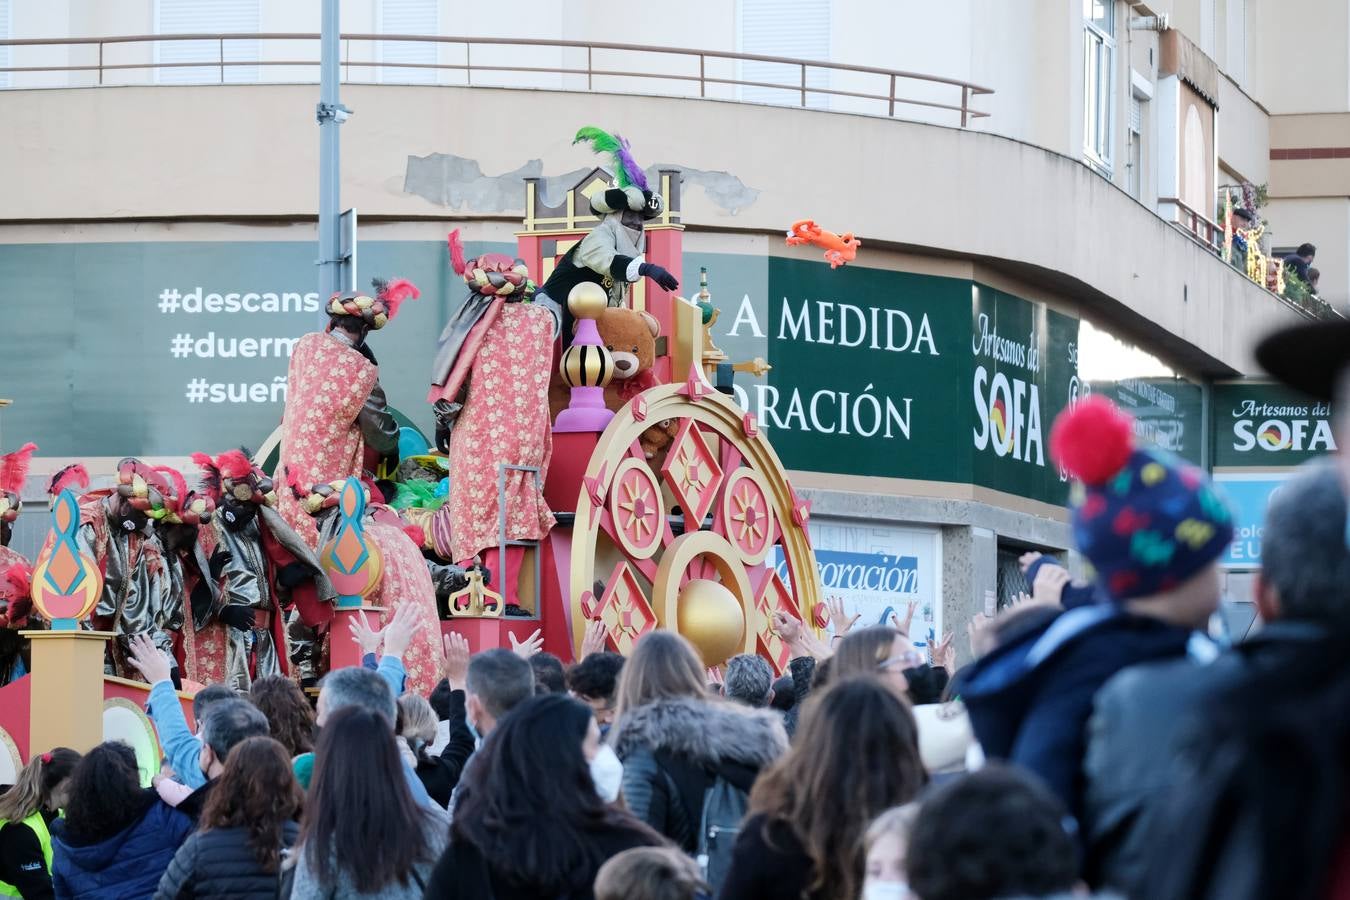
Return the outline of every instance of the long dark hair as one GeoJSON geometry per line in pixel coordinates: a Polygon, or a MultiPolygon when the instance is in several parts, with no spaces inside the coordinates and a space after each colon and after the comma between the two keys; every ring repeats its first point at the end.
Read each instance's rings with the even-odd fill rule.
{"type": "Polygon", "coordinates": [[[345,707],[328,716],[315,749],[315,766],[300,837],[308,864],[324,886],[331,887],[337,880],[335,867],[349,877],[358,893],[373,893],[396,881],[406,885],[416,863],[429,861],[433,854],[426,833],[426,816],[413,799],[387,716],[359,707],[345,707]]]}
{"type": "Polygon", "coordinates": [[[451,831],[452,841],[466,841],[478,849],[492,869],[513,884],[530,887],[542,895],[566,892],[591,883],[607,857],[596,839],[626,833],[635,845],[663,845],[662,837],[628,813],[608,805],[598,796],[582,748],[593,715],[589,707],[562,694],[546,694],[523,702],[498,723],[473,759],[464,777],[451,831]]]}
{"type": "Polygon", "coordinates": [[[65,813],[66,829],[73,842],[80,844],[94,843],[117,834],[141,817],[155,800],[155,794],[141,788],[139,767],[134,751],[125,743],[114,741],[100,744],[82,758],[71,776],[68,801],[65,813]]]}
{"type": "Polygon", "coordinates": [[[840,680],[808,700],[792,749],[759,778],[751,793],[749,811],[790,827],[813,863],[814,878],[809,888],[812,895],[829,900],[853,900],[860,892],[865,867],[864,836],[870,822],[885,810],[912,801],[928,780],[919,754],[916,725],[907,702],[874,676],[840,680]]]}
{"type": "Polygon", "coordinates": [[[264,872],[277,872],[285,824],[298,818],[303,802],[303,796],[292,770],[291,759],[283,745],[271,738],[258,736],[244,740],[229,752],[222,775],[210,794],[201,816],[200,831],[216,828],[241,827],[247,829],[249,845],[264,872]]]}
{"type": "Polygon", "coordinates": [[[311,752],[313,748],[315,714],[307,698],[295,682],[283,676],[270,676],[254,681],[250,693],[250,699],[267,718],[271,736],[283,746],[292,757],[311,752]]]}

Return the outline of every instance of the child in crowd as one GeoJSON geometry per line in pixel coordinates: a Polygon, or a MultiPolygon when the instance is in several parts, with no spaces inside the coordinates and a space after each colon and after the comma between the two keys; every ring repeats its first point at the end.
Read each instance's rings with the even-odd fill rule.
{"type": "Polygon", "coordinates": [[[911,900],[905,870],[909,834],[918,813],[918,803],[911,803],[889,809],[877,818],[868,829],[865,836],[866,866],[862,900],[911,900]]]}
{"type": "Polygon", "coordinates": [[[646,847],[627,850],[613,857],[600,868],[594,886],[595,900],[711,900],[711,889],[702,879],[697,865],[690,857],[672,848],[656,847],[646,847]]]}

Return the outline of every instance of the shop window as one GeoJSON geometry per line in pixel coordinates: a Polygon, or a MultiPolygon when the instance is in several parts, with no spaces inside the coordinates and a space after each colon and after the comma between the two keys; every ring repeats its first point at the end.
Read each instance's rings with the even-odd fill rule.
{"type": "Polygon", "coordinates": [[[1114,32],[1115,18],[1115,0],[1084,0],[1084,150],[1087,161],[1108,176],[1112,168],[1112,137],[1115,42],[1114,32]]]}
{"type": "MultiPolygon", "coordinates": [[[[260,0],[157,0],[155,7],[155,33],[159,35],[182,34],[257,34],[261,29],[260,0]]],[[[155,47],[156,63],[173,65],[155,70],[157,81],[162,84],[224,83],[250,83],[259,81],[259,67],[255,65],[227,65],[221,68],[222,44],[218,39],[156,42],[155,47]],[[204,65],[183,65],[199,62],[204,65]]],[[[223,59],[230,63],[244,63],[259,60],[259,40],[246,38],[227,40],[223,42],[223,59]]]]}
{"type": "MultiPolygon", "coordinates": [[[[830,55],[830,2],[826,0],[739,0],[739,49],[742,53],[827,61],[830,55]]],[[[800,105],[801,67],[788,64],[745,60],[740,63],[740,80],[781,85],[785,88],[741,86],[740,99],[749,102],[800,105]]],[[[808,87],[828,88],[830,84],[828,70],[807,68],[806,83],[808,87]]],[[[828,108],[829,95],[806,93],[806,106],[814,108],[828,108]]]]}
{"type": "MultiPolygon", "coordinates": [[[[381,67],[380,80],[385,83],[420,84],[437,84],[439,73],[438,69],[417,67],[437,64],[439,57],[439,44],[432,42],[402,41],[381,41],[379,51],[381,62],[398,64],[381,67]]],[[[378,21],[380,34],[437,36],[439,32],[439,0],[379,0],[378,21]]]]}

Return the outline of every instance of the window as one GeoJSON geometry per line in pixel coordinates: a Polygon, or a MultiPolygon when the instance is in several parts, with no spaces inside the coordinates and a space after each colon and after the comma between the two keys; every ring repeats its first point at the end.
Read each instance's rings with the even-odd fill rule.
{"type": "MultiPolygon", "coordinates": [[[[739,0],[739,44],[742,53],[827,61],[830,54],[830,0],[739,0]]],[[[741,99],[750,102],[797,105],[801,103],[801,67],[789,64],[746,60],[740,63],[740,80],[781,85],[785,88],[743,86],[739,89],[741,99]]],[[[829,88],[829,70],[806,68],[807,87],[829,88]]],[[[828,108],[830,95],[806,93],[806,106],[816,108],[828,108]]]]}
{"type": "MultiPolygon", "coordinates": [[[[11,35],[10,10],[10,0],[0,0],[0,39],[8,39],[11,35]]],[[[10,66],[11,55],[9,46],[0,46],[0,68],[5,68],[10,66]]],[[[10,72],[0,72],[0,88],[10,87],[10,72]]]]}
{"type": "MultiPolygon", "coordinates": [[[[379,50],[381,62],[401,64],[381,67],[380,80],[385,83],[428,84],[438,83],[438,69],[416,67],[436,64],[439,59],[439,45],[433,42],[399,41],[381,41],[379,50]]],[[[434,36],[439,33],[439,5],[437,0],[379,0],[379,33],[393,35],[425,35],[434,36]]]]}
{"type": "MultiPolygon", "coordinates": [[[[176,41],[156,42],[155,47],[156,63],[177,65],[155,69],[157,81],[162,84],[182,84],[210,82],[249,83],[259,81],[259,67],[255,65],[231,65],[220,68],[221,57],[227,62],[256,61],[259,57],[259,41],[255,39],[176,41]],[[201,66],[182,65],[201,61],[201,66]]],[[[155,8],[155,34],[160,35],[183,34],[257,34],[260,30],[260,0],[157,0],[155,8]]]]}
{"type": "Polygon", "coordinates": [[[1085,111],[1084,134],[1085,155],[1089,163],[1109,175],[1112,163],[1111,145],[1112,135],[1114,63],[1115,42],[1114,38],[1115,0],[1084,0],[1084,107],[1085,111]]]}
{"type": "Polygon", "coordinates": [[[1226,19],[1226,57],[1224,61],[1224,70],[1237,84],[1245,83],[1247,55],[1247,0],[1227,0],[1226,19]]]}
{"type": "Polygon", "coordinates": [[[1137,96],[1132,95],[1130,99],[1130,115],[1128,132],[1127,173],[1127,192],[1136,199],[1142,199],[1142,165],[1143,155],[1142,142],[1143,120],[1143,101],[1137,96]]]}

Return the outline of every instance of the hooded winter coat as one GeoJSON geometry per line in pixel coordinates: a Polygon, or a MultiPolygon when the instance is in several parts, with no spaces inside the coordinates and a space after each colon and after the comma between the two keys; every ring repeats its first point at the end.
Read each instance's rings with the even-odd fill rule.
{"type": "Polygon", "coordinates": [[[688,852],[696,851],[705,790],[719,777],[747,793],[761,770],[787,751],[788,741],[781,716],[774,710],[752,709],[725,702],[696,698],[664,699],[627,711],[611,731],[610,741],[624,765],[622,797],[632,813],[688,852]]]}
{"type": "Polygon", "coordinates": [[[176,852],[193,828],[192,819],[161,802],[153,792],[148,792],[146,811],[120,832],[92,843],[73,843],[64,819],[53,822],[53,886],[56,897],[74,900],[133,900],[152,897],[162,876],[176,852]]]}
{"type": "Polygon", "coordinates": [[[1128,667],[1145,662],[1184,657],[1193,632],[1152,619],[1131,614],[1112,604],[1084,606],[1063,613],[1044,626],[1001,646],[972,665],[961,691],[975,734],[987,758],[1008,760],[1040,776],[1076,818],[1082,818],[1085,780],[1083,766],[1087,745],[1087,727],[1097,692],[1108,679],[1128,667]]]}

